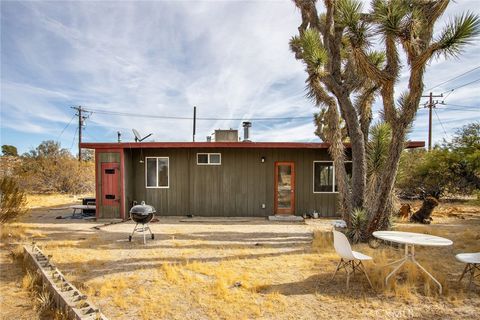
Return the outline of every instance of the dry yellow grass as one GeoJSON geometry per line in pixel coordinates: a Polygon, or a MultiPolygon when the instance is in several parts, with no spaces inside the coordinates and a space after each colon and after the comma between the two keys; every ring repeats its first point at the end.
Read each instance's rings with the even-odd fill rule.
{"type": "Polygon", "coordinates": [[[414,266],[408,265],[386,287],[383,280],[390,269],[383,266],[401,257],[404,251],[385,246],[373,250],[363,243],[353,248],[375,258],[365,265],[375,287],[375,291],[369,289],[365,277],[357,275],[351,282],[351,291],[345,291],[345,273],[339,273],[334,281],[330,280],[338,259],[333,249],[331,233],[326,225],[236,224],[217,225],[167,224],[152,224],[157,239],[143,245],[139,237],[129,244],[126,237],[134,225],[124,224],[110,226],[99,232],[66,237],[50,234],[48,241],[39,240],[45,252],[53,255],[53,262],[111,319],[316,319],[320,318],[405,319],[471,318],[480,307],[479,289],[469,290],[455,282],[464,266],[455,261],[454,254],[461,251],[479,250],[480,219],[465,220],[448,218],[444,221],[428,226],[397,223],[396,229],[442,235],[455,241],[454,248],[427,249],[418,247],[417,259],[445,285],[445,295],[439,296],[435,285],[414,266]]]}
{"type": "Polygon", "coordinates": [[[43,208],[48,207],[52,207],[70,204],[78,202],[81,198],[86,197],[92,197],[92,195],[77,195],[61,194],[55,193],[53,194],[27,194],[27,206],[30,208],[37,208],[41,207],[43,208]]]}

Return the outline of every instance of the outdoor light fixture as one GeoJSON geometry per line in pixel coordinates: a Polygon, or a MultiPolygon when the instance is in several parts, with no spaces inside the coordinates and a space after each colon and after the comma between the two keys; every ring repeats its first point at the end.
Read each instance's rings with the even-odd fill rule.
{"type": "Polygon", "coordinates": [[[261,157],[261,162],[264,163],[266,159],[266,157],[264,156],[261,157]]]}

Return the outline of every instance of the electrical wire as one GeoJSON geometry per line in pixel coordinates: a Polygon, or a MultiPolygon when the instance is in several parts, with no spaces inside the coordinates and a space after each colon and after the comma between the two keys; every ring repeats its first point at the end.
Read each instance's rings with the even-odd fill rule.
{"type": "Polygon", "coordinates": [[[72,141],[71,145],[69,150],[71,151],[73,147],[75,140],[78,130],[78,127],[75,131],[72,141]]]}
{"type": "Polygon", "coordinates": [[[425,90],[425,91],[429,91],[438,87],[453,80],[457,79],[467,74],[480,68],[480,66],[478,66],[465,72],[459,75],[449,79],[435,86],[425,90]]]}
{"type": "MultiPolygon", "coordinates": [[[[169,116],[158,115],[148,114],[143,114],[120,112],[103,110],[99,109],[89,108],[84,110],[92,113],[108,115],[121,116],[137,117],[146,118],[169,119],[176,120],[193,120],[193,117],[169,116]]],[[[313,115],[311,116],[287,117],[276,117],[254,118],[249,118],[245,117],[241,118],[226,118],[204,117],[197,117],[196,120],[205,120],[209,121],[226,120],[234,120],[239,121],[243,120],[260,121],[271,121],[284,120],[307,119],[313,119],[313,115]]]]}
{"type": "Polygon", "coordinates": [[[457,107],[468,108],[476,109],[477,110],[480,109],[480,106],[469,106],[461,105],[453,104],[447,103],[449,104],[443,104],[445,105],[457,107]],[[479,108],[477,109],[475,108],[479,108]]]}
{"type": "Polygon", "coordinates": [[[435,114],[439,122],[440,123],[443,130],[445,139],[449,138],[446,136],[448,136],[444,126],[435,108],[433,108],[435,114]]]}
{"type": "Polygon", "coordinates": [[[71,119],[68,123],[62,130],[60,134],[58,136],[56,140],[58,141],[63,134],[64,132],[69,126],[72,122],[76,115],[73,115],[71,119]]]}
{"type": "Polygon", "coordinates": [[[477,82],[480,81],[480,78],[477,79],[472,81],[464,84],[452,89],[442,92],[442,94],[449,92],[453,92],[453,91],[458,89],[469,85],[477,82]]]}

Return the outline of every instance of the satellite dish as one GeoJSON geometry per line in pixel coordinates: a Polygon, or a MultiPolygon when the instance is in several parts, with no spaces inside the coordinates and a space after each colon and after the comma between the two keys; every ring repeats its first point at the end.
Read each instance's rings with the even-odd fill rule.
{"type": "Polygon", "coordinates": [[[138,131],[136,129],[132,129],[132,131],[135,137],[135,142],[140,142],[144,140],[152,135],[152,133],[149,134],[142,138],[138,131]]]}

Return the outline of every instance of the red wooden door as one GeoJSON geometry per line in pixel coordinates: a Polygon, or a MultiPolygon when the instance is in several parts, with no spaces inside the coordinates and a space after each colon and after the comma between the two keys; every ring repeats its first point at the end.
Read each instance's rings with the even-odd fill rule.
{"type": "Polygon", "coordinates": [[[274,202],[275,214],[285,214],[289,215],[294,214],[295,208],[295,171],[293,162],[275,162],[275,182],[274,191],[275,189],[274,202]]]}
{"type": "Polygon", "coordinates": [[[120,164],[115,162],[110,162],[101,164],[102,176],[101,192],[102,198],[101,204],[104,206],[120,207],[120,164]]]}

